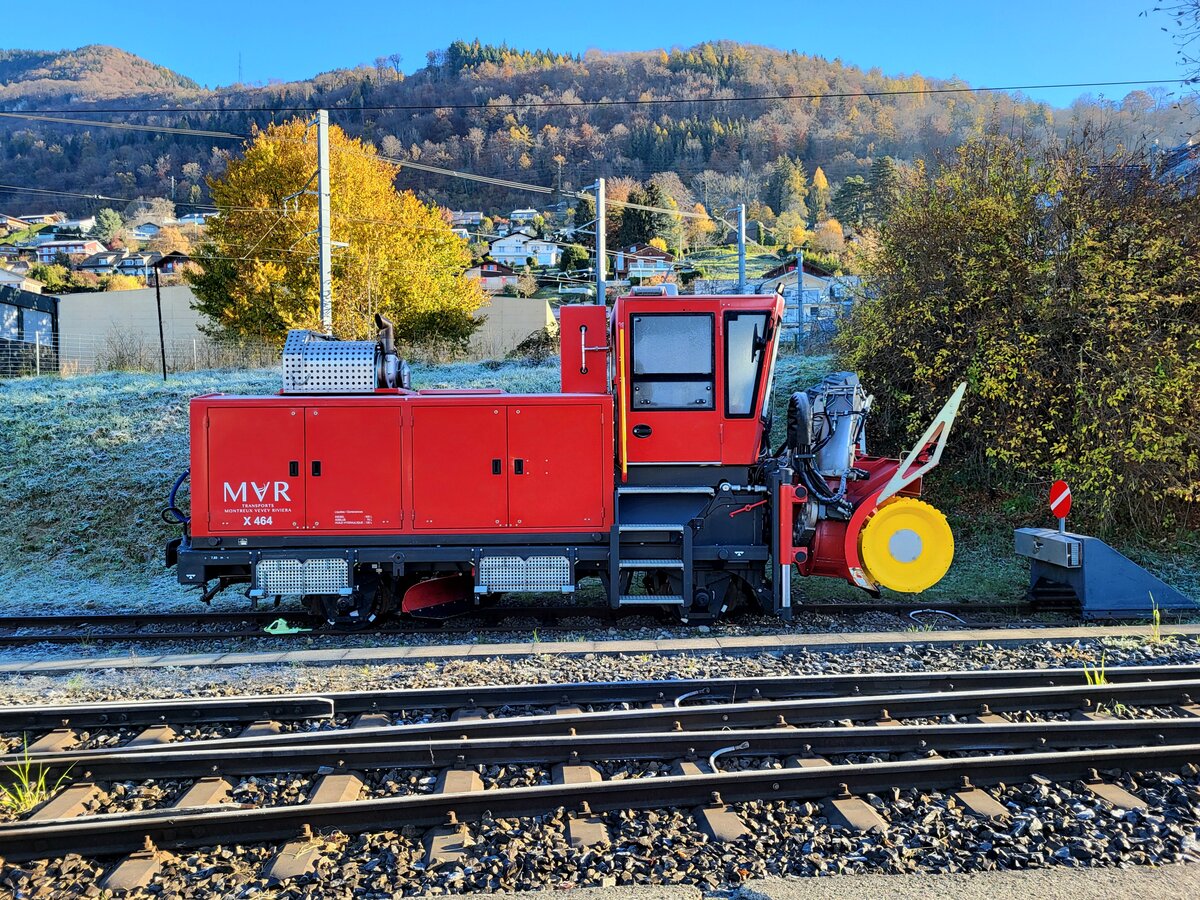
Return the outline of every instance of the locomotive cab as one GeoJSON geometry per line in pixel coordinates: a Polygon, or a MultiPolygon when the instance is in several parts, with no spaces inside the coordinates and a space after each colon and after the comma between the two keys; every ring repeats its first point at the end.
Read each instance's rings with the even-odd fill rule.
{"type": "Polygon", "coordinates": [[[783,303],[782,295],[678,297],[663,293],[653,297],[639,292],[619,300],[615,308],[616,386],[621,413],[622,479],[627,481],[630,466],[749,466],[756,462],[763,447],[764,410],[770,390],[783,303]]]}

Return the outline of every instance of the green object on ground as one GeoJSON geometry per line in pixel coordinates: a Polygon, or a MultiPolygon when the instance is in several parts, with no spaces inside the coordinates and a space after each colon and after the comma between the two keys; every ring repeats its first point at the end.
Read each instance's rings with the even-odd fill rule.
{"type": "Polygon", "coordinates": [[[281,617],[264,627],[263,631],[268,634],[275,635],[293,634],[311,631],[313,629],[307,628],[290,626],[286,620],[281,617]]]}

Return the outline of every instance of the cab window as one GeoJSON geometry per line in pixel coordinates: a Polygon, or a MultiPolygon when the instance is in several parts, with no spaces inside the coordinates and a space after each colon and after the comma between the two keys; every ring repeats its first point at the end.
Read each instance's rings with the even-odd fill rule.
{"type": "Polygon", "coordinates": [[[768,314],[760,312],[726,312],[724,322],[725,328],[726,416],[731,417],[748,417],[754,414],[757,388],[767,349],[766,332],[768,324],[768,314]]]}
{"type": "Polygon", "coordinates": [[[632,379],[631,408],[636,409],[707,410],[714,409],[714,315],[666,313],[662,314],[633,314],[632,319],[632,379]]]}

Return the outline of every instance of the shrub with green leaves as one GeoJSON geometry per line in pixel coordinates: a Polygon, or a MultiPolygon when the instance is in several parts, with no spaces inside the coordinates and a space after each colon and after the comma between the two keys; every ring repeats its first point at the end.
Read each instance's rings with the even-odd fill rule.
{"type": "Polygon", "coordinates": [[[837,340],[844,364],[860,372],[876,395],[875,436],[896,447],[917,435],[961,379],[970,384],[948,459],[982,488],[1030,489],[1055,477],[1070,478],[1081,518],[1100,529],[1132,526],[1146,532],[1195,527],[1200,505],[1200,195],[1159,176],[1148,154],[1099,151],[1087,137],[1067,147],[1035,148],[991,135],[960,147],[955,156],[931,172],[920,165],[900,192],[894,210],[862,253],[868,289],[837,340]]]}

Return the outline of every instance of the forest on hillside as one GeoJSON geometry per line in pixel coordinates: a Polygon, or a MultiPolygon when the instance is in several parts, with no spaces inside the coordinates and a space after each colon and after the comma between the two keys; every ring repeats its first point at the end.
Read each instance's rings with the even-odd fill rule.
{"type": "MultiPolygon", "coordinates": [[[[571,190],[602,176],[644,181],[656,173],[675,173],[689,194],[681,200],[720,209],[742,202],[770,207],[772,178],[784,164],[801,169],[810,180],[818,168],[834,193],[850,178],[868,177],[878,160],[887,156],[902,163],[938,157],[985,130],[1049,143],[1086,128],[1112,146],[1174,145],[1196,118],[1196,100],[1178,101],[1160,89],[1132,91],[1118,100],[1084,96],[1064,110],[1003,92],[929,93],[960,84],[915,74],[895,77],[796,52],[717,41],[686,49],[572,55],[459,42],[428,55],[426,67],[406,77],[396,56],[355,68],[324,73],[306,81],[204,90],[182,80],[173,88],[157,77],[132,85],[128,95],[104,107],[179,106],[179,112],[94,116],[98,119],[249,135],[257,127],[292,117],[292,107],[326,107],[349,135],[372,141],[386,157],[571,190]],[[810,99],[731,99],[804,95],[810,99]]],[[[207,177],[221,171],[240,142],[211,136],[114,129],[0,118],[0,163],[5,183],[125,198],[168,196],[182,210],[208,201],[207,177]]],[[[397,183],[438,204],[497,212],[548,200],[529,193],[407,169],[397,183]]],[[[40,58],[24,61],[37,86],[24,91],[19,71],[0,87],[0,110],[22,111],[53,105],[83,112],[101,98],[82,83],[45,77],[65,68],[40,58]]],[[[71,213],[94,212],[102,201],[5,193],[5,211],[30,212],[49,205],[71,213]]],[[[101,60],[88,64],[88,83],[110,84],[101,60]]],[[[133,72],[126,53],[120,64],[133,72]]]]}

